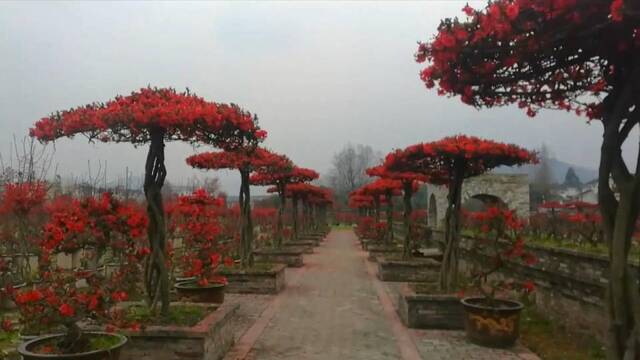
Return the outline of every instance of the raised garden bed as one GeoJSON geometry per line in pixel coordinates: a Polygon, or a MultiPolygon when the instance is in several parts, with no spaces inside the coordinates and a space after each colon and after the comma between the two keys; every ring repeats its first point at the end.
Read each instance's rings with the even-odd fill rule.
{"type": "Polygon", "coordinates": [[[254,251],[254,257],[256,262],[275,263],[280,263],[285,264],[289,267],[303,267],[303,253],[301,249],[297,248],[288,248],[284,247],[279,249],[259,249],[254,251]]]}
{"type": "MultiPolygon", "coordinates": [[[[182,360],[186,359],[201,360],[221,360],[234,343],[234,336],[233,327],[240,303],[226,303],[219,306],[191,303],[171,303],[172,308],[181,308],[180,313],[170,312],[169,320],[163,320],[162,324],[158,324],[150,320],[145,306],[140,306],[140,312],[135,314],[135,319],[141,323],[141,329],[137,331],[123,331],[129,340],[120,355],[120,360],[182,360]]],[[[136,304],[127,304],[132,307],[136,304]]]]}
{"type": "Polygon", "coordinates": [[[378,257],[378,279],[385,281],[408,282],[434,282],[439,279],[440,263],[432,259],[424,258],[412,258],[405,260],[387,256],[378,257]]]}
{"type": "Polygon", "coordinates": [[[419,287],[414,287],[403,283],[399,290],[398,311],[400,317],[405,325],[410,328],[433,329],[464,329],[464,310],[457,295],[453,294],[438,294],[430,288],[436,289],[435,285],[423,292],[419,287]]]}
{"type": "Polygon", "coordinates": [[[278,263],[257,263],[251,268],[243,269],[239,267],[229,268],[224,268],[218,272],[227,278],[228,283],[225,291],[229,293],[243,293],[266,294],[276,294],[282,291],[285,285],[285,272],[286,264],[278,263]]]}

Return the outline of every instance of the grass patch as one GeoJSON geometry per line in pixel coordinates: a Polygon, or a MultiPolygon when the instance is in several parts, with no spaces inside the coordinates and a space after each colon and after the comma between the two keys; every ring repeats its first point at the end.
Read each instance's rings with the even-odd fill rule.
{"type": "Polygon", "coordinates": [[[576,334],[565,327],[555,323],[547,319],[537,310],[531,306],[526,306],[521,315],[520,339],[523,344],[537,354],[543,359],[548,360],[593,360],[606,359],[604,347],[598,342],[590,336],[576,334]]]}
{"type": "Polygon", "coordinates": [[[195,325],[201,321],[214,307],[199,306],[193,305],[170,305],[169,314],[165,317],[161,316],[157,313],[151,311],[147,306],[139,305],[135,305],[128,308],[126,319],[133,322],[137,322],[143,325],[168,325],[185,326],[190,327],[195,325]]]}
{"type": "Polygon", "coordinates": [[[123,340],[118,337],[112,336],[93,336],[89,338],[90,349],[99,350],[109,349],[119,344],[123,340]]]}
{"type": "Polygon", "coordinates": [[[266,272],[271,271],[274,265],[273,263],[266,263],[262,262],[260,263],[254,263],[252,267],[243,268],[239,265],[230,267],[223,267],[221,272],[228,273],[262,273],[266,272]]]}

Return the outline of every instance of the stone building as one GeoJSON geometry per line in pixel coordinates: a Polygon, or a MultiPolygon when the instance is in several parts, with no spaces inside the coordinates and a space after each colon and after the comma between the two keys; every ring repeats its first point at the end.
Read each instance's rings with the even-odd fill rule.
{"type": "MultiPolygon", "coordinates": [[[[530,190],[528,176],[525,174],[499,174],[489,173],[468,179],[464,181],[462,189],[462,207],[471,210],[479,210],[484,207],[494,205],[506,206],[511,209],[515,209],[520,217],[524,218],[528,218],[530,211],[530,190]]],[[[438,186],[427,183],[429,225],[437,227],[441,226],[444,218],[447,206],[447,196],[448,190],[446,186],[438,186]]]]}

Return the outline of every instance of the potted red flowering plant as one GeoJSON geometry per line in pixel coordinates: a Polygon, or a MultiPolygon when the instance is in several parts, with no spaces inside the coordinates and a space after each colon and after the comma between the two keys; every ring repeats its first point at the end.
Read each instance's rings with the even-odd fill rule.
{"type": "Polygon", "coordinates": [[[47,207],[49,218],[43,229],[41,245],[40,269],[42,281],[32,288],[14,293],[14,300],[18,307],[24,330],[37,333],[62,329],[61,334],[39,336],[20,345],[18,350],[25,359],[117,359],[121,348],[126,342],[126,338],[120,335],[102,332],[82,331],[79,323],[87,321],[109,322],[116,325],[125,325],[119,319],[120,310],[114,307],[116,303],[128,300],[128,287],[141,281],[135,276],[142,273],[142,263],[147,252],[137,246],[136,240],[142,237],[148,221],[144,211],[134,204],[126,204],[115,199],[109,194],[104,194],[99,198],[86,198],[81,200],[67,197],[56,199],[47,207]],[[63,269],[56,267],[52,259],[58,254],[87,244],[100,244],[105,247],[120,248],[125,258],[119,269],[110,274],[97,272],[93,269],[63,269]]]}
{"type": "MultiPolygon", "coordinates": [[[[520,261],[533,265],[537,260],[533,255],[525,250],[523,238],[519,234],[523,226],[522,222],[518,219],[514,211],[496,207],[492,207],[482,212],[467,213],[467,225],[474,233],[473,240],[469,249],[473,260],[471,266],[471,286],[483,296],[465,297],[461,301],[466,313],[465,324],[467,336],[472,342],[491,347],[507,347],[513,345],[519,336],[519,319],[523,304],[518,301],[499,297],[511,290],[515,290],[514,282],[498,276],[498,272],[507,267],[509,262],[520,261]]],[[[521,289],[529,293],[535,289],[532,282],[528,281],[521,284],[521,289]]]]}
{"type": "Polygon", "coordinates": [[[170,208],[172,225],[183,238],[184,246],[180,261],[183,276],[189,280],[176,282],[175,287],[180,298],[196,302],[205,302],[222,303],[224,299],[224,288],[226,284],[226,278],[217,274],[216,271],[223,262],[228,267],[233,266],[233,259],[226,255],[228,247],[224,242],[220,241],[221,229],[219,218],[224,211],[224,199],[211,196],[205,189],[197,189],[192,194],[178,197],[175,204],[170,208]]]}

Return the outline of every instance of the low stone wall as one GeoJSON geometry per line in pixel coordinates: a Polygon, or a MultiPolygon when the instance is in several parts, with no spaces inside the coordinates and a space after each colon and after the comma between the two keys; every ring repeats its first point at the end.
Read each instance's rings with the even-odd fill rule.
{"type": "Polygon", "coordinates": [[[217,360],[222,359],[228,350],[234,345],[234,335],[232,329],[232,322],[240,305],[236,304],[224,304],[212,312],[199,323],[192,327],[164,326],[150,326],[140,331],[126,333],[129,339],[122,351],[120,360],[217,360]]]}
{"type": "Polygon", "coordinates": [[[390,260],[383,257],[378,258],[378,270],[377,275],[380,280],[384,281],[407,282],[433,282],[438,280],[440,269],[440,263],[434,260],[428,259],[394,260],[390,260]]]}
{"type": "Polygon", "coordinates": [[[458,297],[454,295],[437,295],[417,294],[409,288],[407,284],[403,284],[398,291],[398,312],[404,324],[408,327],[412,328],[435,329],[464,329],[464,310],[458,297]]]}
{"type": "MultiPolygon", "coordinates": [[[[538,262],[532,265],[509,262],[501,272],[501,276],[521,281],[530,280],[536,284],[536,292],[535,297],[537,306],[552,318],[577,330],[593,335],[602,341],[606,341],[606,330],[607,318],[605,310],[609,261],[606,256],[584,253],[575,250],[550,248],[529,244],[525,249],[537,256],[538,262]]],[[[468,250],[473,239],[463,236],[461,240],[461,268],[468,266],[467,262],[472,261],[471,255],[468,250]]],[[[633,271],[639,272],[638,263],[631,263],[633,271]]]]}
{"type": "Polygon", "coordinates": [[[244,271],[241,269],[237,270],[233,269],[226,270],[221,270],[219,273],[227,278],[228,283],[225,289],[226,292],[231,293],[275,294],[283,291],[285,284],[285,264],[275,264],[268,270],[262,271],[250,270],[244,271]]]}

